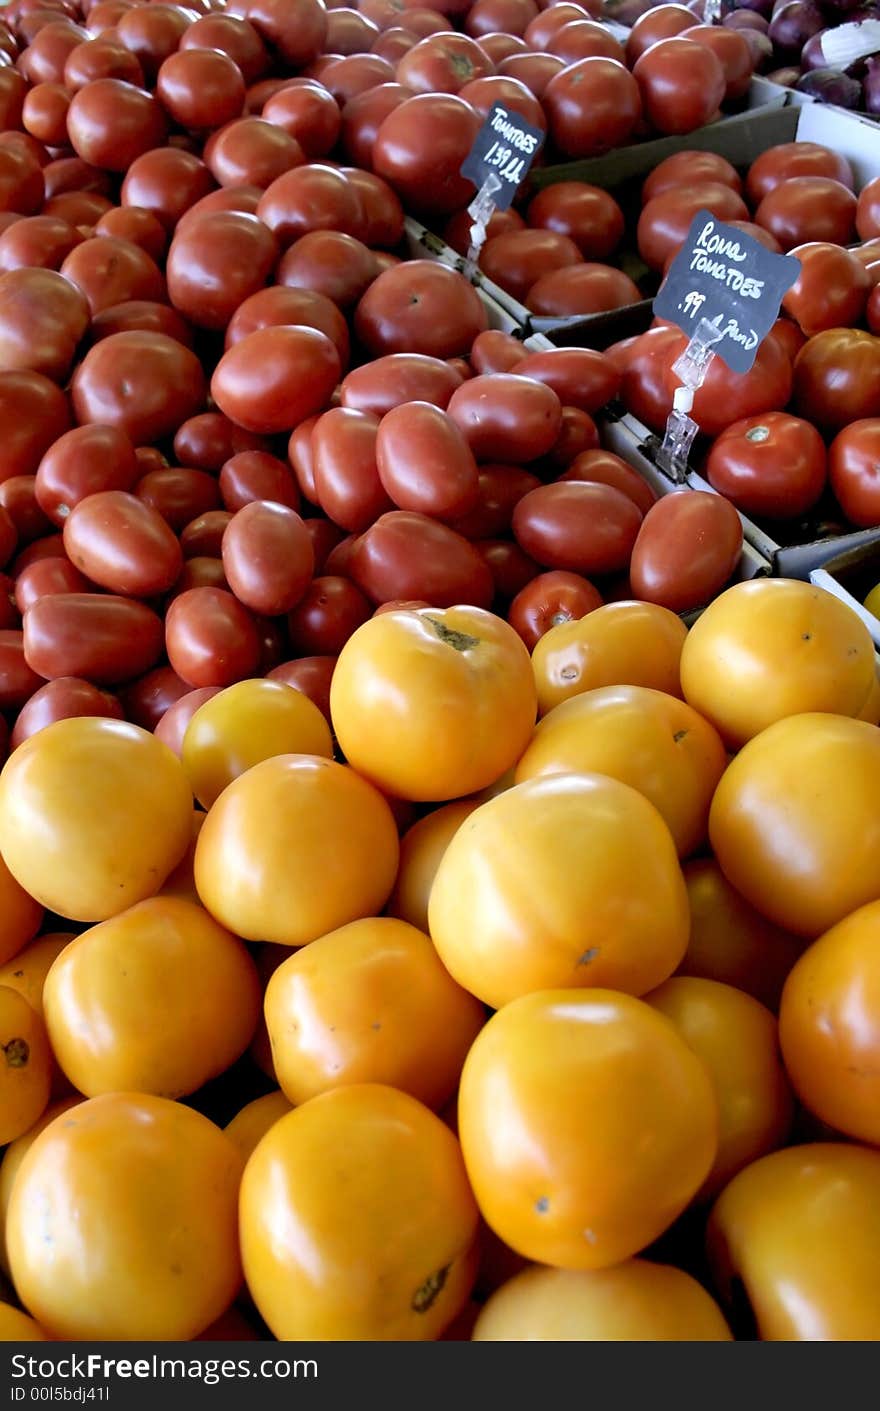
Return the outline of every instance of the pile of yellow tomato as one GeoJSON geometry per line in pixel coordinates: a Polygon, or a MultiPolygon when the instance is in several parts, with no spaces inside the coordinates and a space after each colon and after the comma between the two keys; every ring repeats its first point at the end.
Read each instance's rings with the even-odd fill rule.
{"type": "Polygon", "coordinates": [[[880,1337],[880,698],[873,645],[861,621],[835,598],[803,582],[760,580],[731,587],[691,627],[656,605],[618,601],[549,631],[530,655],[508,624],[479,608],[394,610],[369,619],[344,646],[331,682],[331,725],[307,697],[278,681],[246,680],[215,695],[193,715],[177,755],[160,739],[125,721],[78,717],[43,728],[14,751],[0,775],[0,1254],[5,1277],[0,1336],[61,1339],[508,1340],[848,1340],[880,1337]],[[205,1087],[245,1075],[255,1093],[222,1128],[200,1110],[205,1087]]]}

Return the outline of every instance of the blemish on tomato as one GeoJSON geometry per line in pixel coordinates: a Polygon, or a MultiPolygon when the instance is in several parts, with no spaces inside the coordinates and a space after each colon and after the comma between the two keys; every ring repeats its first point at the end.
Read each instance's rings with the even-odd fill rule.
{"type": "Polygon", "coordinates": [[[535,1209],[538,1213],[543,1214],[549,1212],[550,1203],[549,1198],[545,1196],[541,1196],[535,1203],[535,1209]]]}
{"type": "Polygon", "coordinates": [[[577,961],[578,966],[588,964],[598,956],[599,952],[599,947],[591,947],[584,951],[577,961]]]}
{"type": "Polygon", "coordinates": [[[22,1038],[14,1038],[1,1047],[6,1059],[7,1066],[14,1068],[21,1068],[27,1065],[29,1057],[29,1044],[22,1038]]]}
{"type": "Polygon", "coordinates": [[[418,1313],[426,1313],[433,1304],[445,1285],[451,1266],[446,1266],[432,1273],[416,1291],[412,1298],[411,1305],[412,1310],[418,1313]]]}

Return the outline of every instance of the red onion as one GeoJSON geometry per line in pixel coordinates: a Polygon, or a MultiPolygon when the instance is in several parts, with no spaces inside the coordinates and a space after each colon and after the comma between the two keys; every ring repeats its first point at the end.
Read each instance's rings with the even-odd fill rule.
{"type": "Polygon", "coordinates": [[[803,75],[795,85],[798,90],[814,97],[817,101],[848,109],[858,109],[862,98],[862,85],[856,80],[851,78],[842,71],[827,68],[813,70],[803,75]]]}
{"type": "Polygon", "coordinates": [[[738,0],[734,13],[745,11],[755,12],[769,19],[772,8],[773,0],[738,0]]]}
{"type": "Polygon", "coordinates": [[[749,47],[752,57],[754,72],[763,72],[773,58],[773,45],[768,35],[756,30],[748,28],[739,31],[749,47]]]}
{"type": "Polygon", "coordinates": [[[769,27],[769,34],[776,50],[781,56],[798,61],[804,45],[810,37],[825,28],[825,21],[817,4],[812,0],[789,0],[775,13],[769,27]]]}
{"type": "Polygon", "coordinates": [[[766,17],[753,10],[740,9],[731,12],[723,18],[722,24],[727,27],[739,30],[752,29],[767,34],[769,27],[769,22],[766,17]]]}
{"type": "Polygon", "coordinates": [[[817,32],[808,39],[803,48],[801,58],[801,67],[805,72],[817,69],[827,68],[828,64],[822,49],[822,41],[828,29],[817,32]]]}
{"type": "Polygon", "coordinates": [[[867,72],[862,84],[863,90],[865,111],[872,114],[880,114],[880,57],[871,57],[867,63],[867,72]]]}
{"type": "Polygon", "coordinates": [[[801,75],[801,71],[798,67],[788,66],[769,72],[764,76],[770,81],[784,87],[795,87],[800,79],[801,75]]]}

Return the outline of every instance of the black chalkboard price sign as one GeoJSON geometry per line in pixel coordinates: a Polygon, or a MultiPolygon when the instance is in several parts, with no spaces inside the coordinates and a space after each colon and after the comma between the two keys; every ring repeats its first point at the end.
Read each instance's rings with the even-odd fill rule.
{"type": "Polygon", "coordinates": [[[461,174],[471,180],[479,191],[490,175],[494,175],[500,184],[492,191],[492,200],[498,209],[505,210],[509,208],[544,140],[544,133],[518,114],[497,103],[492,108],[478,131],[471,150],[460,169],[461,174]]]}
{"type": "Polygon", "coordinates": [[[743,373],[752,369],[759,346],[778,317],[782,297],[800,275],[801,265],[795,257],[776,255],[745,233],[716,219],[703,209],[693,219],[686,240],[671,265],[666,278],[654,302],[654,315],[669,320],[690,336],[703,319],[715,324],[723,333],[713,348],[733,372],[743,373]]]}

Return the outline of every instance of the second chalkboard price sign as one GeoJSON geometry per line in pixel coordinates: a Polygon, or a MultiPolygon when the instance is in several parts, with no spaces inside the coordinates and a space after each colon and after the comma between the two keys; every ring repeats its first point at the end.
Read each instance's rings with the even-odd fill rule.
{"type": "Polygon", "coordinates": [[[745,233],[714,218],[708,211],[702,210],[694,217],[682,248],[673,261],[654,303],[654,314],[673,323],[690,336],[704,319],[720,331],[712,350],[735,372],[744,373],[752,369],[758,348],[778,317],[782,297],[800,275],[801,266],[796,257],[777,255],[745,233]]]}

